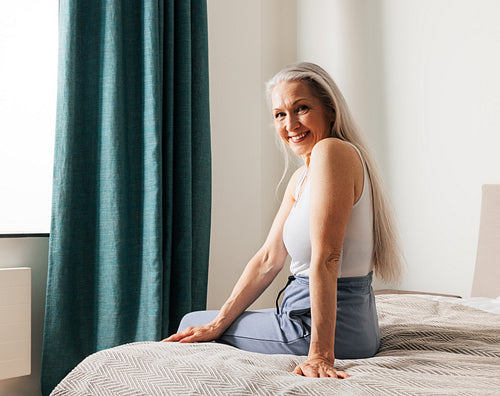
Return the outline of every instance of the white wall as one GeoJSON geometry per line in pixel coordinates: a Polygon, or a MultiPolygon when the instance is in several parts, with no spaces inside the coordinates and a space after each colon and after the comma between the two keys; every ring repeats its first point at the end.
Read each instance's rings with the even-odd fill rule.
{"type": "Polygon", "coordinates": [[[500,3],[496,1],[446,0],[298,0],[298,58],[320,62],[330,71],[344,92],[381,165],[397,215],[408,265],[406,276],[400,287],[406,289],[469,295],[476,254],[479,220],[481,185],[485,183],[500,183],[500,158],[495,153],[500,145],[500,119],[497,114],[500,104],[500,27],[497,18],[500,13],[500,3]]]}
{"type": "MultiPolygon", "coordinates": [[[[213,179],[211,248],[208,293],[208,308],[218,309],[228,296],[246,264],[264,241],[279,203],[274,191],[283,171],[282,157],[275,143],[275,136],[265,101],[264,83],[286,63],[293,62],[295,58],[295,3],[285,0],[270,2],[263,0],[208,0],[209,55],[210,63],[210,96],[212,139],[212,171],[213,179]],[[276,23],[275,17],[278,13],[283,23],[276,23]]],[[[283,270],[283,274],[255,304],[253,308],[272,307],[277,291],[283,286],[287,273],[283,270]]]]}

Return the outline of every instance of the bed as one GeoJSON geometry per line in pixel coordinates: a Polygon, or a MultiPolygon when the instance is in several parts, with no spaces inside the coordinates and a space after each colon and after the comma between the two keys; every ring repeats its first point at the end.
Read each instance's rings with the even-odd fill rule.
{"type": "Polygon", "coordinates": [[[459,299],[417,295],[381,294],[376,297],[381,333],[381,348],[373,358],[354,360],[336,360],[336,366],[350,374],[350,378],[343,380],[305,378],[292,373],[293,368],[306,357],[283,355],[267,355],[241,351],[230,346],[214,343],[183,344],[171,343],[143,342],[128,344],[96,353],[86,358],[55,388],[51,395],[270,395],[418,395],[422,394],[485,395],[500,395],[500,299],[480,299],[480,309],[474,307],[474,299],[459,299]]]}
{"type": "Polygon", "coordinates": [[[347,372],[351,378],[341,380],[326,378],[305,378],[291,372],[305,357],[285,355],[269,355],[245,352],[226,345],[214,343],[185,344],[150,342],[131,343],[96,353],[86,358],[65,377],[52,392],[53,396],[68,395],[77,396],[124,395],[128,396],[153,395],[387,395],[500,395],[500,296],[499,280],[500,276],[500,247],[498,240],[500,233],[500,185],[484,185],[476,263],[470,298],[465,299],[432,295],[410,294],[389,290],[375,296],[381,333],[381,347],[373,358],[354,360],[336,360],[336,367],[347,372]]]}

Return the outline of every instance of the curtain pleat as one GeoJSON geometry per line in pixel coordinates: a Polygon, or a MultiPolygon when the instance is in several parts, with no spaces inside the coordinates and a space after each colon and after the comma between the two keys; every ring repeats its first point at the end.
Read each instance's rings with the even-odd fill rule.
{"type": "Polygon", "coordinates": [[[210,134],[208,98],[208,62],[205,0],[195,1],[166,0],[162,1],[60,0],[60,18],[58,99],[52,216],[42,370],[42,392],[47,395],[63,377],[86,356],[99,350],[134,341],[159,340],[175,330],[182,315],[192,310],[205,308],[211,207],[210,134]]]}

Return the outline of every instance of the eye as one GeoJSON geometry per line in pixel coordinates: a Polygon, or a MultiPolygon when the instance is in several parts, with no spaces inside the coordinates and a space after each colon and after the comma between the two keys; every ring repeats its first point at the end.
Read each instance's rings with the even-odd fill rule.
{"type": "Polygon", "coordinates": [[[301,105],[297,107],[297,112],[303,112],[308,110],[309,109],[307,105],[301,105]]]}
{"type": "Polygon", "coordinates": [[[286,116],[285,115],[283,112],[277,112],[277,114],[276,112],[274,116],[275,118],[276,119],[286,116]]]}

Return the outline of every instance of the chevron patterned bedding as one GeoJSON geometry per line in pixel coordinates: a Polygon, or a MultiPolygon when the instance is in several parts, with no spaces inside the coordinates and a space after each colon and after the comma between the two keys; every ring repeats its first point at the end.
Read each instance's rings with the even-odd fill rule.
{"type": "Polygon", "coordinates": [[[65,395],[249,395],[393,395],[500,395],[500,316],[458,304],[430,300],[415,296],[395,295],[379,295],[377,301],[381,333],[381,349],[374,358],[354,360],[337,360],[336,366],[352,376],[347,380],[303,378],[290,372],[306,357],[283,355],[266,355],[241,351],[229,346],[213,343],[187,344],[144,342],[128,344],[93,354],[80,363],[52,392],[52,396],[65,395]]]}

